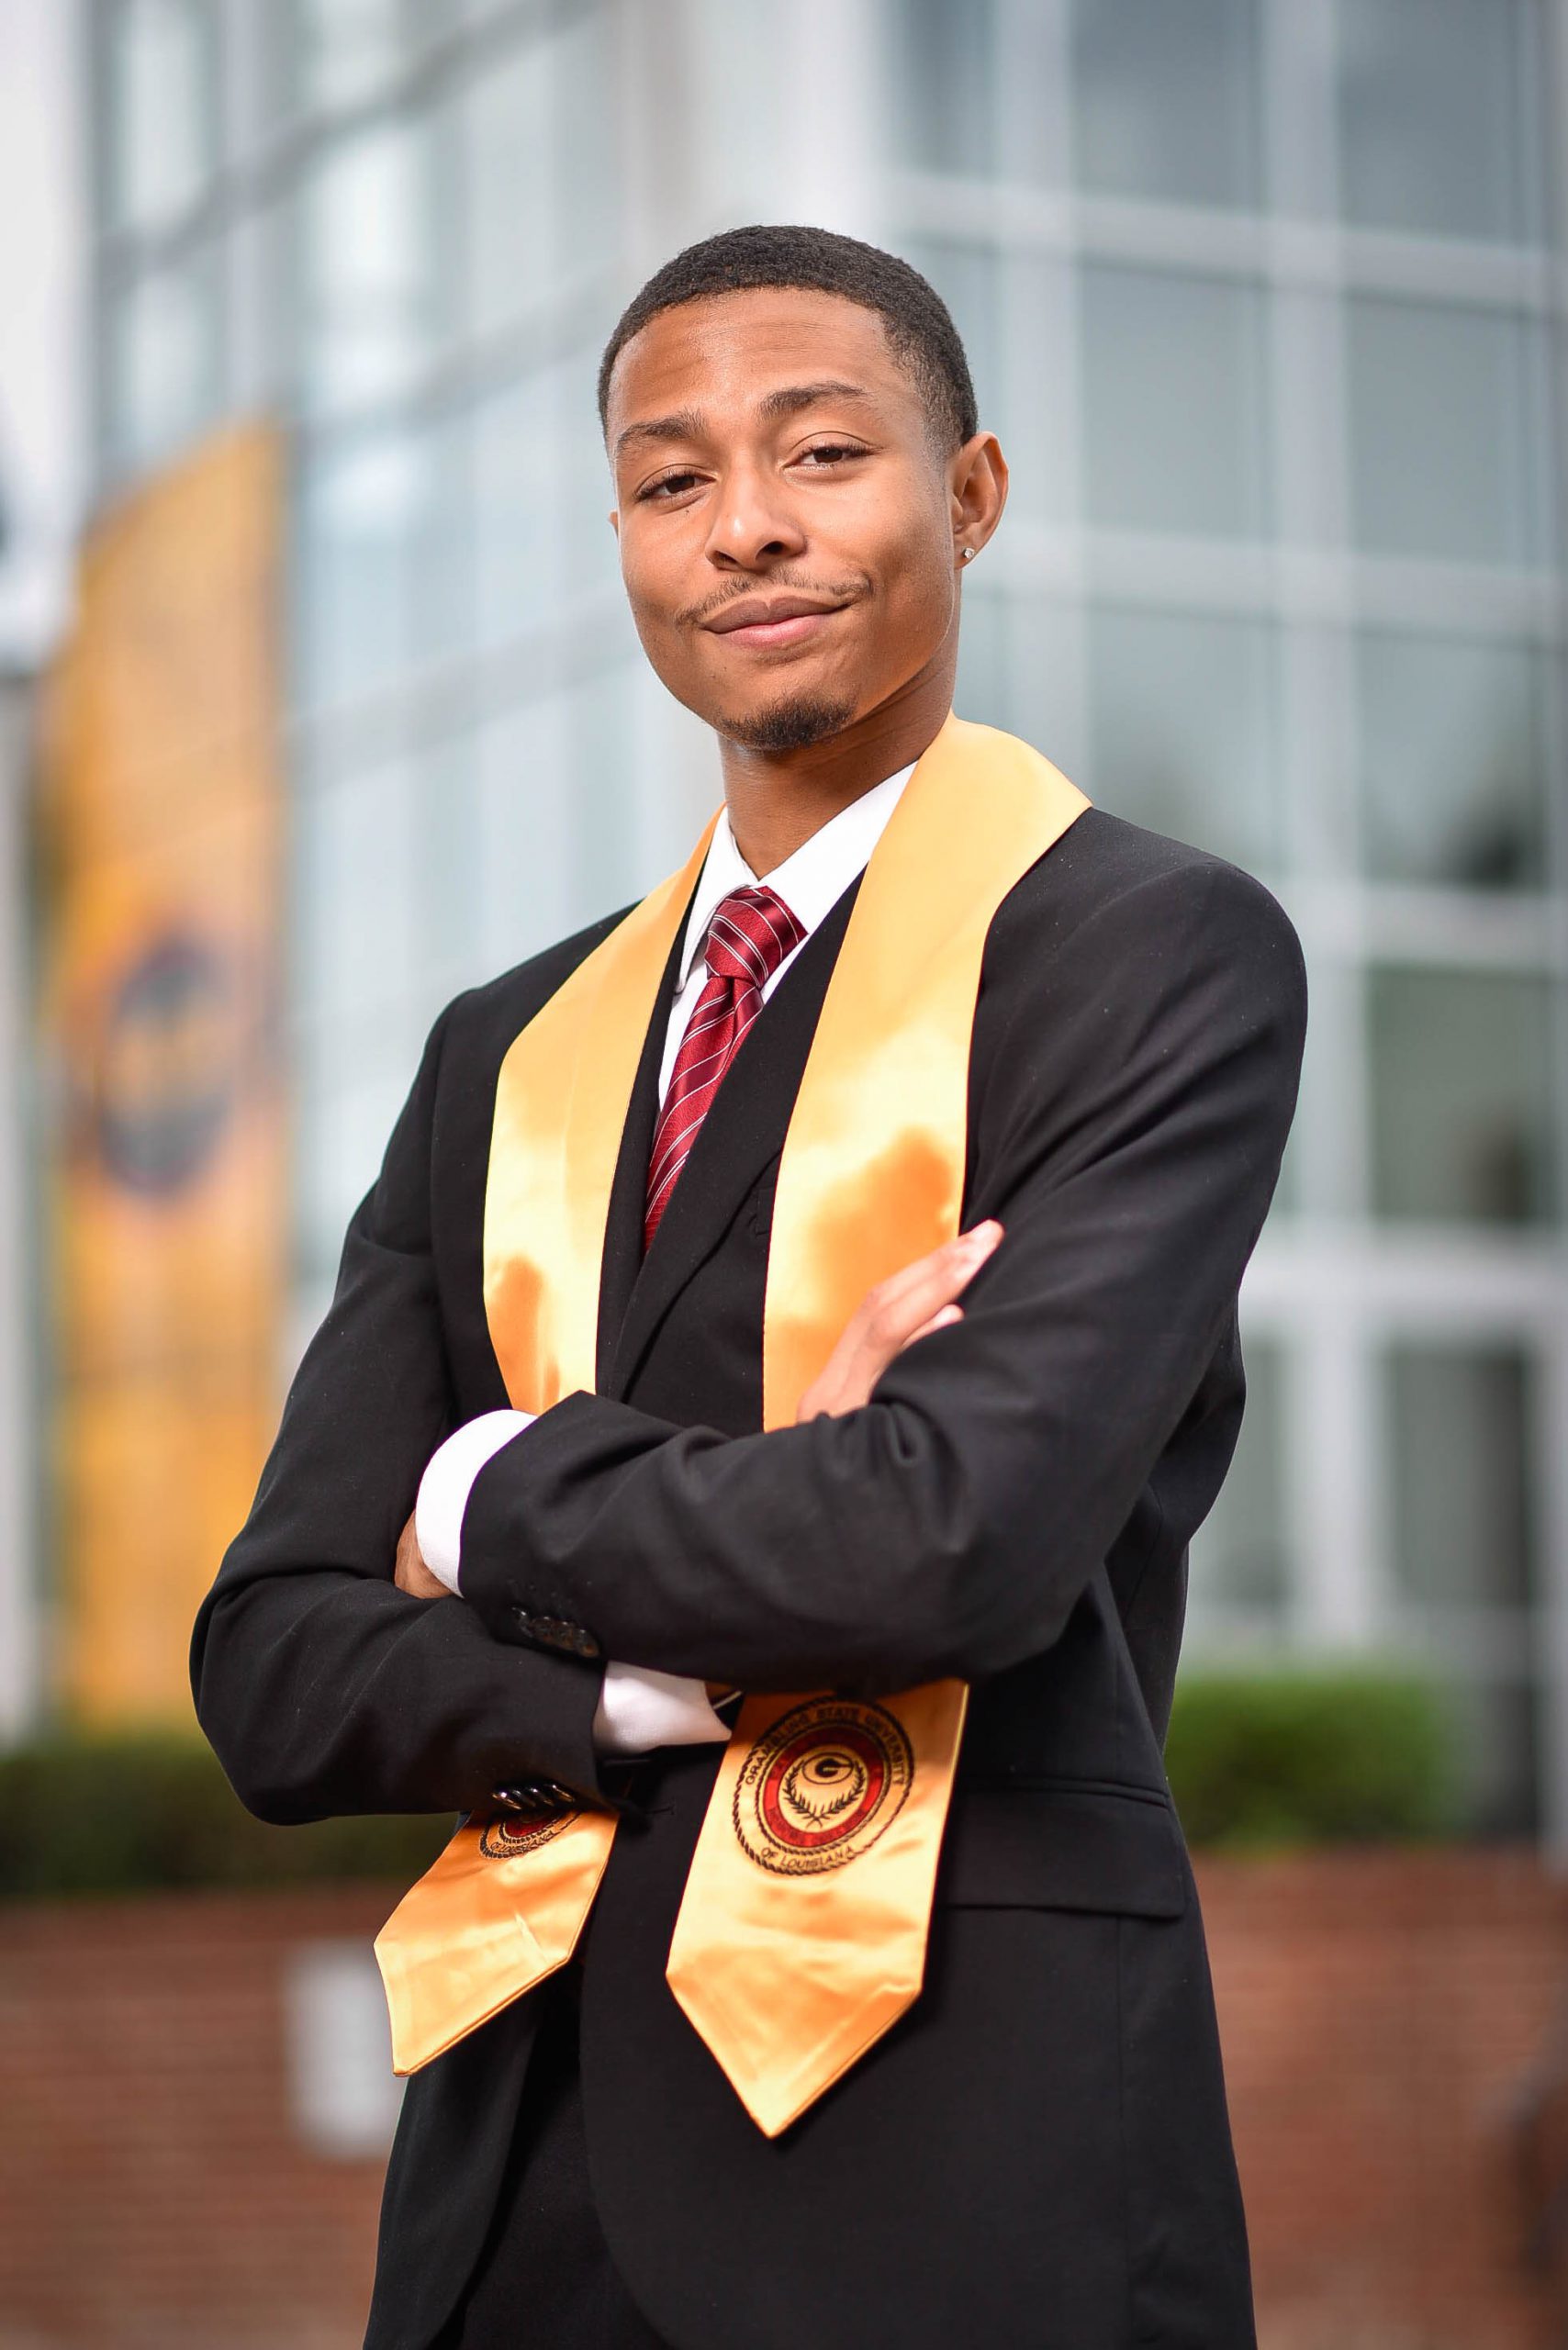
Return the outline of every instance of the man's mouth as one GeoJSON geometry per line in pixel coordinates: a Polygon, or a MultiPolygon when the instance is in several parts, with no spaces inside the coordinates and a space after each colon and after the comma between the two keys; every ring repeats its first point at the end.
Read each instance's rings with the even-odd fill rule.
{"type": "Polygon", "coordinates": [[[711,632],[722,635],[734,644],[763,649],[796,644],[820,632],[834,614],[846,608],[843,602],[824,604],[801,596],[747,597],[725,606],[703,625],[711,632]]]}

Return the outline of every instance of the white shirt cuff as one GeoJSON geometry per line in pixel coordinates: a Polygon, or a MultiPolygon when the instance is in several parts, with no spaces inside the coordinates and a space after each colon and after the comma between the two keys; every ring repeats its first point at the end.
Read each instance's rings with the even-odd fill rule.
{"type": "Polygon", "coordinates": [[[420,1553],[430,1572],[454,1594],[460,1594],[459,1570],[461,1527],[470,1491],[482,1467],[510,1439],[532,1424],[534,1415],[510,1409],[501,1409],[484,1414],[457,1428],[434,1452],[421,1478],[415,1510],[415,1529],[420,1553]]]}
{"type": "Polygon", "coordinates": [[[645,1751],[657,1747],[728,1740],[731,1731],[710,1705],[704,1682],[611,1662],[606,1668],[593,1725],[594,1744],[600,1753],[625,1754],[645,1751]]]}

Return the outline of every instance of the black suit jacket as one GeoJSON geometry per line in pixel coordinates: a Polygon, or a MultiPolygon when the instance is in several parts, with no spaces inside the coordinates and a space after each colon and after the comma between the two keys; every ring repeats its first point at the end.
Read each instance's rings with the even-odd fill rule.
{"type": "MultiPolygon", "coordinates": [[[[951,2346],[1241,2350],[1253,2342],[1246,2244],[1199,1914],[1160,1760],[1183,1616],[1186,1547],[1229,1464],[1243,1403],[1236,1292],[1271,1195],[1296,1091],[1305,992],[1294,932],[1270,894],[1233,867],[1091,810],[1005,898],[989,934],[973,1034],[965,1221],[999,1215],[1007,1237],[968,1292],[964,1320],[905,1352],[862,1411],[761,1435],[761,1318],[773,1184],[786,1125],[855,891],[813,934],[749,1034],[699,1137],[645,1262],[640,1209],[674,957],[644,1050],[612,1200],[603,1270],[599,1393],[564,1399],[480,1472],[463,1525],[465,1603],[412,1601],[390,1583],[393,1549],[428,1457],[450,1427],[506,1401],[481,1302],[481,1218],[496,1075],[509,1042],[611,924],[603,923],[451,1004],[437,1022],[377,1181],[352,1220],[334,1304],[299,1369],[253,1507],[197,1620],[192,1670],[200,1719],[244,1801],[267,1818],[482,1806],[498,1785],[539,1777],[603,1792],[589,1734],[603,1656],[756,1687],[887,1693],[949,1673],[974,1684],[921,2000],[893,2031],[779,2140],[761,2136],[666,1989],[664,1960],[719,1750],[671,1750],[640,1766],[585,1942],[583,2090],[595,2195],[616,2262],[655,2328],[680,2350],[951,2350],[951,2346]]],[[[429,2344],[472,2273],[525,2085],[536,2001],[525,1998],[413,2079],[389,2165],[371,2345],[429,2344]]]]}

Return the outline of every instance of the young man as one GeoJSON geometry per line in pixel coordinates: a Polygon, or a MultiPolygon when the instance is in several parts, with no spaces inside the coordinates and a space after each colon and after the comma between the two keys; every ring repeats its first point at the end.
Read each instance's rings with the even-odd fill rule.
{"type": "Polygon", "coordinates": [[[1237,1288],[1271,1198],[1295,1095],[1305,1003],[1294,934],[1268,892],[1232,867],[1092,810],[1037,753],[950,717],[964,572],[1000,522],[1007,478],[946,308],[902,261],[817,229],[743,229],[680,254],[633,301],[607,348],[600,386],[624,581],[649,661],[719,737],[725,804],[711,840],[661,891],[448,1006],[346,1245],[336,1300],[298,1374],[254,1506],[198,1619],[192,1666],[199,1717],[242,1798],[266,1818],[454,1807],[468,1819],[377,1942],[409,2089],[388,2177],[369,2344],[899,2350],[1239,2350],[1253,2341],[1247,2256],[1200,1919],[1159,1758],[1182,1623],[1186,1548],[1229,1463],[1242,1407],[1237,1288]]]}

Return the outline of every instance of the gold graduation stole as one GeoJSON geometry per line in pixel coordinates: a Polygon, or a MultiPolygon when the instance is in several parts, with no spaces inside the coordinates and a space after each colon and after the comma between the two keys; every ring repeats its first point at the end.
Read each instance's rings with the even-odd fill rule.
{"type": "MultiPolygon", "coordinates": [[[[868,867],[829,984],[783,1147],[772,1220],[764,1321],[764,1427],[787,1426],[867,1289],[958,1233],[966,1159],[970,1040],[984,941],[1002,900],[1089,804],[1051,763],[1014,737],[949,717],[913,770],[868,867]]],[[[966,1708],[965,1684],[948,1680],[873,1703],[817,1693],[749,1698],[744,1703],[702,1823],[668,1956],[671,1990],[766,2135],[778,2135],[890,2026],[921,1990],[934,1883],[966,1708]]],[[[483,1282],[489,1330],[511,1403],[534,1413],[595,1382],[599,1290],[606,1219],[633,1085],[663,972],[711,838],[711,822],[685,867],[658,888],[580,965],[511,1044],[499,1073],[486,1195],[483,1282]]],[[[375,1944],[391,2010],[395,2070],[408,2074],[439,2054],[570,1958],[607,1863],[617,1823],[611,1812],[588,1807],[547,1820],[469,1819],[398,1908],[375,1944]]]]}

